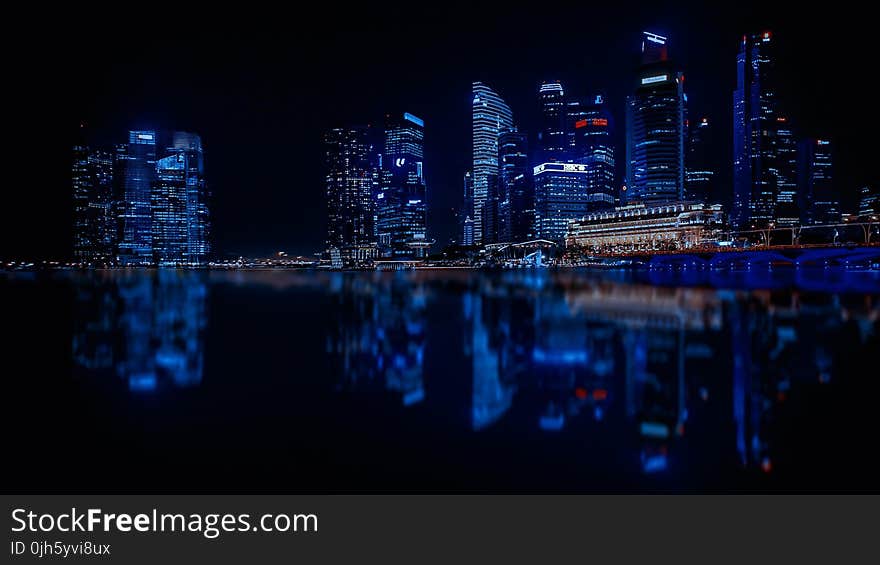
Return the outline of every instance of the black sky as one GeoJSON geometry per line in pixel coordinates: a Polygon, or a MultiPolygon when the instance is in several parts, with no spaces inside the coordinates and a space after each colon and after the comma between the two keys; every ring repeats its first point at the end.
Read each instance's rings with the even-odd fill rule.
{"type": "Polygon", "coordinates": [[[212,191],[216,247],[221,254],[263,255],[279,250],[310,255],[320,248],[325,231],[320,138],[325,128],[351,123],[380,123],[384,111],[409,111],[425,119],[430,235],[443,244],[453,235],[462,177],[470,162],[470,81],[485,80],[509,102],[521,127],[534,132],[537,112],[536,89],[542,79],[558,79],[576,96],[604,89],[610,101],[622,150],[623,102],[633,85],[640,31],[649,29],[670,37],[670,54],[685,74],[691,116],[708,116],[714,124],[721,171],[717,197],[730,198],[731,105],[737,45],[743,32],[772,28],[782,50],[778,63],[785,79],[781,97],[799,134],[832,138],[835,144],[835,182],[846,204],[852,205],[856,187],[880,180],[873,162],[878,118],[869,15],[842,3],[815,14],[805,6],[738,3],[721,7],[682,3],[614,3],[610,6],[581,2],[570,5],[533,3],[530,9],[508,4],[414,6],[409,11],[373,3],[368,10],[347,13],[341,4],[319,7],[314,15],[289,9],[196,13],[158,6],[142,19],[99,11],[56,14],[49,23],[41,16],[22,16],[6,47],[9,102],[6,136],[19,159],[7,161],[6,205],[0,212],[0,258],[62,258],[70,254],[70,147],[81,121],[86,121],[95,145],[123,142],[129,128],[165,128],[201,133],[212,191]]]}

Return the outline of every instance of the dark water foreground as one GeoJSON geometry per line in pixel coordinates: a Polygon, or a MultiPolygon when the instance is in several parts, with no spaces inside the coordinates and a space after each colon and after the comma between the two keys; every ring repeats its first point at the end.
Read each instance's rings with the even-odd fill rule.
{"type": "Polygon", "coordinates": [[[880,428],[880,272],[786,270],[745,272],[506,271],[498,273],[442,270],[395,273],[338,273],[301,271],[189,272],[0,273],[0,297],[4,326],[4,442],[6,489],[52,491],[362,491],[617,492],[783,490],[813,491],[880,490],[875,462],[880,428]]]}

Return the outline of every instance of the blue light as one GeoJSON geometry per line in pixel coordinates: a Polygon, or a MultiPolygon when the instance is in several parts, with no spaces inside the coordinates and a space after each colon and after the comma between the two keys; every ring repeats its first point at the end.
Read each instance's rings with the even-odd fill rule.
{"type": "Polygon", "coordinates": [[[424,127],[424,121],[416,116],[412,114],[408,113],[404,113],[404,119],[405,119],[421,127],[424,127]]]}

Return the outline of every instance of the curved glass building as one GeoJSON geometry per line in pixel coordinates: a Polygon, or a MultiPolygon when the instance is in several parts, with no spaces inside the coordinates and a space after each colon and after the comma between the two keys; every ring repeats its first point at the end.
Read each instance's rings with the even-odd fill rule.
{"type": "Polygon", "coordinates": [[[498,94],[482,82],[472,82],[473,169],[473,199],[474,243],[478,245],[483,244],[483,213],[488,191],[489,176],[497,177],[499,173],[499,137],[501,133],[511,130],[513,126],[513,116],[510,108],[498,94]]]}

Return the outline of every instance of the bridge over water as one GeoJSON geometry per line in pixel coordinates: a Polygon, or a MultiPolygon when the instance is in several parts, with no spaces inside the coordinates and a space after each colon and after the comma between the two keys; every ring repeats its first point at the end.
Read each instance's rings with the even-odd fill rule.
{"type": "Polygon", "coordinates": [[[640,254],[631,255],[628,258],[646,265],[650,268],[742,269],[784,267],[832,267],[880,269],[880,245],[864,246],[779,247],[767,247],[760,249],[707,250],[684,253],[679,252],[640,254]]]}

